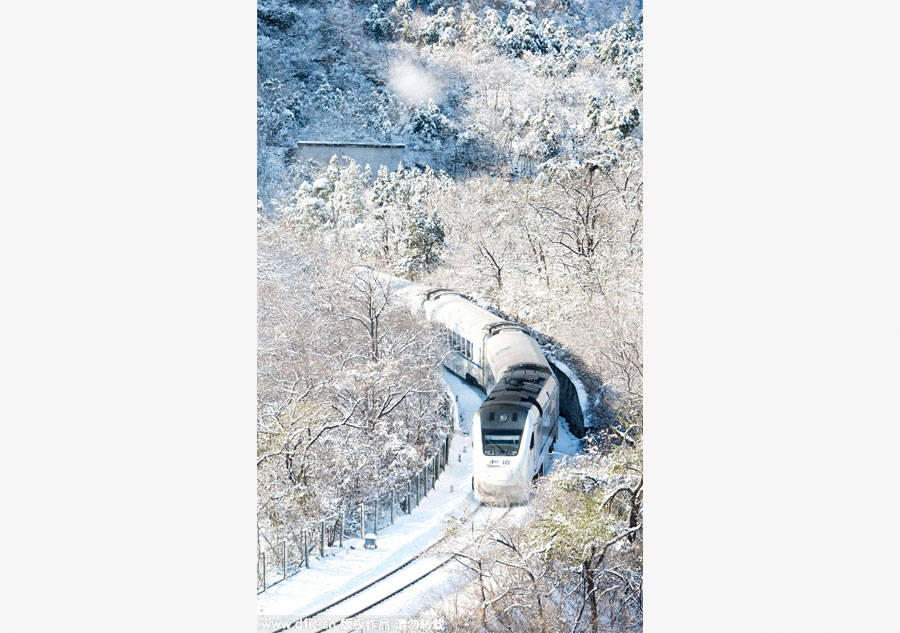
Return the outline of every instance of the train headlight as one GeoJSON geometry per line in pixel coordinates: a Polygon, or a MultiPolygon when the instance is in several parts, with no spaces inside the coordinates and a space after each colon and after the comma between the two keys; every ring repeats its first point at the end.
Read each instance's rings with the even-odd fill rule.
{"type": "Polygon", "coordinates": [[[509,419],[508,418],[507,414],[503,413],[501,413],[499,417],[499,421],[501,422],[505,422],[509,419]]]}

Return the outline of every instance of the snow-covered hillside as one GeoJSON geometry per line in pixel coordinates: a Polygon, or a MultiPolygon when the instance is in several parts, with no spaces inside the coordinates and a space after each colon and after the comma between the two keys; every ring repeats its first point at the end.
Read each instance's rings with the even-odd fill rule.
{"type": "Polygon", "coordinates": [[[640,136],[642,54],[639,27],[643,2],[630,0],[603,2],[385,2],[292,2],[285,0],[260,0],[258,11],[258,98],[260,197],[266,209],[285,181],[297,177],[284,163],[284,149],[304,140],[401,142],[408,146],[407,165],[421,164],[450,172],[533,173],[537,164],[555,155],[585,156],[596,142],[588,132],[591,127],[614,126],[640,136]]]}

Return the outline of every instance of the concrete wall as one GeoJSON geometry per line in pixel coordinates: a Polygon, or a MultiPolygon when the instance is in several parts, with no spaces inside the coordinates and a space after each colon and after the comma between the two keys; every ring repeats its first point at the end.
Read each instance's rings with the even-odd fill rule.
{"type": "Polygon", "coordinates": [[[560,413],[568,421],[570,430],[576,437],[580,438],[584,437],[585,432],[584,425],[584,419],[579,400],[577,390],[569,377],[548,359],[548,361],[559,383],[560,390],[559,395],[560,413]]]}
{"type": "Polygon", "coordinates": [[[394,145],[355,143],[300,142],[290,155],[295,159],[312,159],[324,164],[328,163],[333,155],[340,157],[348,156],[364,167],[369,164],[373,173],[377,172],[380,166],[384,165],[390,170],[396,170],[403,158],[405,145],[394,145]]]}

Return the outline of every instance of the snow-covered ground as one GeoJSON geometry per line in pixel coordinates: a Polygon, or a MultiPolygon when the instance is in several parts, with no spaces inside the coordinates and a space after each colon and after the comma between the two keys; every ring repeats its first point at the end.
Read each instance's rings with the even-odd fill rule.
{"type": "MultiPolygon", "coordinates": [[[[473,417],[484,398],[484,393],[445,370],[444,379],[457,398],[460,421],[451,442],[449,463],[434,487],[410,515],[400,515],[393,525],[379,531],[376,550],[365,550],[360,539],[346,540],[343,548],[329,551],[324,559],[311,556],[309,568],[267,590],[257,600],[260,629],[278,629],[272,622],[288,623],[310,614],[354,592],[412,559],[440,539],[448,517],[475,513],[479,506],[471,491],[472,462],[469,443],[473,417]]],[[[371,616],[411,617],[434,603],[435,596],[455,592],[459,577],[451,563],[399,595],[377,606],[371,616]]],[[[347,616],[376,600],[391,593],[439,562],[439,558],[423,557],[352,600],[337,607],[337,616],[347,616]]],[[[574,455],[580,448],[580,441],[570,433],[566,424],[562,423],[552,463],[567,455],[574,455]]],[[[517,522],[523,520],[528,506],[519,506],[509,511],[506,520],[517,522]]],[[[485,508],[479,520],[492,521],[507,511],[500,508],[485,508]]]]}

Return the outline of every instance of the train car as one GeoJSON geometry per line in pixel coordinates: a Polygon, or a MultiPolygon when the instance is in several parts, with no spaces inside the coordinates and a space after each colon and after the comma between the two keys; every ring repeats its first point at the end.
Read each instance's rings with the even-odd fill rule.
{"type": "Polygon", "coordinates": [[[533,480],[549,467],[550,455],[558,435],[559,385],[539,346],[522,327],[505,320],[474,304],[461,294],[445,289],[437,289],[394,277],[389,277],[394,292],[412,306],[423,311],[428,318],[447,328],[444,340],[444,365],[461,378],[482,388],[487,396],[475,416],[472,429],[473,469],[472,485],[475,498],[481,502],[499,504],[519,503],[526,500],[533,480]]]}
{"type": "Polygon", "coordinates": [[[487,396],[473,420],[473,486],[475,498],[482,502],[504,504],[526,501],[532,481],[549,467],[550,454],[558,436],[558,383],[539,346],[520,328],[507,324],[486,341],[485,365],[488,369],[487,396]]]}

